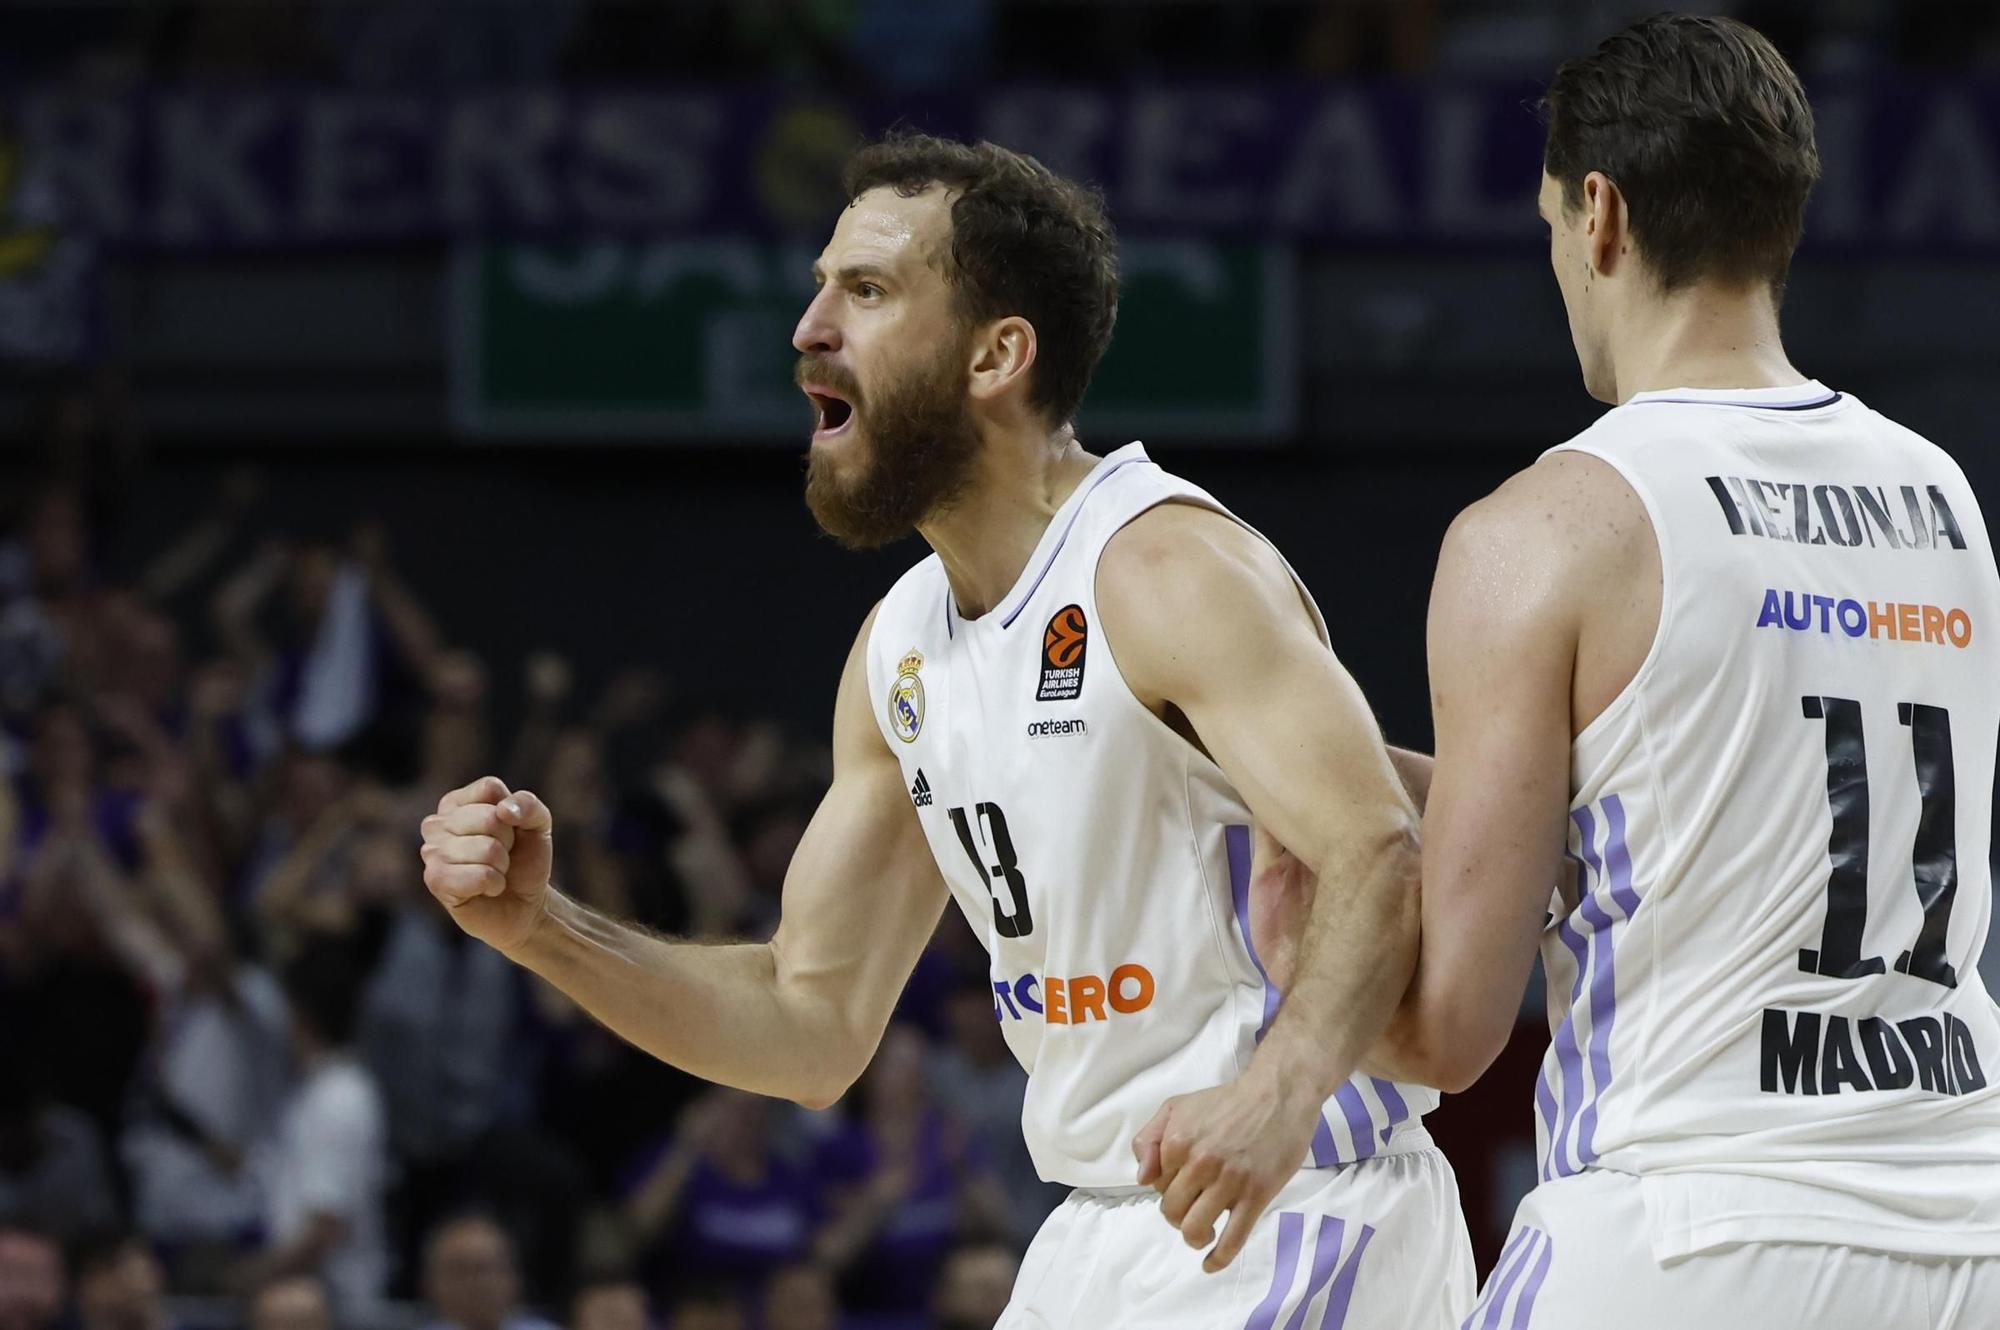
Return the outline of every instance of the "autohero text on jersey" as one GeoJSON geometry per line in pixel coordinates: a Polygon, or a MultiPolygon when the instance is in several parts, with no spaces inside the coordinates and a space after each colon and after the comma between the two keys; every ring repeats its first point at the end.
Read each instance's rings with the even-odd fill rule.
{"type": "Polygon", "coordinates": [[[1765,588],[1755,627],[1761,629],[1769,627],[1830,635],[1838,632],[1852,638],[1949,645],[1964,650],[1973,641],[1973,621],[1967,610],[1924,603],[1863,601],[1798,591],[1765,588]]]}

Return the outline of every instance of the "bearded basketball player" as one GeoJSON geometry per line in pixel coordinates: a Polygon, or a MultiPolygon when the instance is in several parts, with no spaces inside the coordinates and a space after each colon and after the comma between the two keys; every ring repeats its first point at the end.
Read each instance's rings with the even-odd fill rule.
{"type": "Polygon", "coordinates": [[[860,627],[834,702],[835,776],[784,881],[781,924],[768,942],[699,946],[658,937],[585,908],[549,883],[552,809],[490,777],[447,795],[423,828],[427,883],[464,929],[556,985],[623,1037],[694,1076],[819,1107],[834,1102],[867,1065],[908,975],[950,899],[988,949],[996,1019],[1030,1078],[1022,1126],[1041,1176],[1076,1188],[1030,1247],[1004,1327],[1454,1328],[1472,1298],[1470,1256],[1452,1174],[1421,1125],[1434,1091],[1355,1073],[1413,967],[1418,815],[1358,691],[1329,648],[1324,620],[1283,557],[1206,493],[1158,466],[1136,442],[1100,457],[1085,450],[1070,424],[1113,328],[1117,297],[1115,245],[1098,197],[1015,152],[910,136],[864,148],[845,173],[849,202],[813,272],[819,288],[796,328],[797,380],[816,410],[805,499],[821,526],[844,545],[874,547],[918,531],[934,552],[900,579],[860,627]],[[1164,1226],[1148,1182],[1165,1168],[1187,1183],[1164,1202],[1181,1232],[1164,1226]]]}
{"type": "Polygon", "coordinates": [[[1733,20],[1669,14],[1640,22],[1559,71],[1550,92],[1541,211],[1587,389],[1613,409],[1458,518],[1443,546],[1429,616],[1437,753],[1424,824],[1421,964],[1382,1065],[1451,1090],[1475,1078],[1505,1043],[1539,940],[1553,1037],[1535,1094],[1542,1169],[1469,1326],[1551,1330],[1809,1326],[1822,1330],[1983,1330],[2000,1324],[2000,1020],[1976,967],[1988,929],[1996,729],[2000,729],[2000,574],[1977,500],[1956,462],[1932,443],[1793,367],[1780,340],[1778,304],[1819,167],[1811,109],[1796,75],[1765,38],[1733,20]]]}

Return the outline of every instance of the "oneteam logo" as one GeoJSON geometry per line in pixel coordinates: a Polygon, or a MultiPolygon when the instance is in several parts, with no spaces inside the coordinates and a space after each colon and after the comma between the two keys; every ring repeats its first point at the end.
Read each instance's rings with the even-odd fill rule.
{"type": "Polygon", "coordinates": [[[1087,734],[1087,722],[1080,717],[1043,720],[1029,722],[1026,726],[1027,736],[1031,738],[1087,734]]]}
{"type": "Polygon", "coordinates": [[[1973,623],[1966,610],[1919,603],[1867,601],[1767,588],[1755,626],[1831,635],[1837,632],[1849,637],[1967,647],[1973,639],[1973,623]]]}

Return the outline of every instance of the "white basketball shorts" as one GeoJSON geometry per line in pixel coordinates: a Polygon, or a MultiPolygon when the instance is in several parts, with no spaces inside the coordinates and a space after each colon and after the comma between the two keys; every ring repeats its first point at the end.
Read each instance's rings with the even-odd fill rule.
{"type": "Polygon", "coordinates": [[[1332,1168],[1301,1171],[1266,1209],[1241,1254],[1227,1270],[1204,1274],[1201,1255],[1160,1214],[1157,1193],[1145,1188],[1074,1192],[1047,1220],[1028,1250],[1010,1305],[997,1330],[1457,1330],[1472,1300],[1475,1276],[1454,1175],[1440,1151],[1427,1147],[1332,1168]]]}
{"type": "Polygon", "coordinates": [[[1509,1241],[1464,1330],[1885,1330],[1993,1330],[2000,1325],[2000,1258],[1921,1258],[1825,1244],[1741,1242],[1662,1263],[1652,1254],[1649,1222],[1638,1177],[1603,1170],[1590,1170],[1538,1186],[1520,1205],[1509,1241]]]}

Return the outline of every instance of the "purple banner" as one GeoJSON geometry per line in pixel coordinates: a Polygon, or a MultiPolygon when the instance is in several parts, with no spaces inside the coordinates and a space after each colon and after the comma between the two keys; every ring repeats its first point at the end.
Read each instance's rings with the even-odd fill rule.
{"type": "MultiPolygon", "coordinates": [[[[1198,231],[1363,246],[1526,249],[1541,242],[1533,211],[1541,138],[1531,86],[1438,81],[1424,86],[1170,84],[1117,88],[994,86],[945,101],[890,107],[790,100],[762,88],[527,88],[444,97],[301,86],[224,92],[160,88],[129,97],[96,97],[53,87],[14,94],[3,114],[38,176],[56,189],[65,229],[129,248],[216,249],[429,242],[449,237],[532,239],[713,234],[818,236],[839,205],[838,166],[856,139],[893,123],[1002,141],[1103,186],[1125,231],[1198,231]]],[[[1808,243],[1821,250],[2000,256],[2000,81],[1936,83],[1861,82],[1820,88],[1817,103],[1826,173],[1808,243]]]]}

